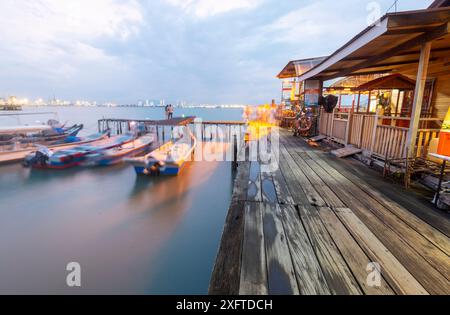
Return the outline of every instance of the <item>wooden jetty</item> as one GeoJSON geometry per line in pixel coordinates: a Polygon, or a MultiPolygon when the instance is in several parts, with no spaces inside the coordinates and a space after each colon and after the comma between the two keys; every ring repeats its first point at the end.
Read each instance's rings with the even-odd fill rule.
{"type": "Polygon", "coordinates": [[[182,126],[187,125],[193,122],[196,116],[189,116],[187,117],[175,117],[171,119],[157,120],[153,120],[145,119],[143,120],[125,119],[105,118],[98,120],[98,131],[103,132],[109,130],[118,134],[131,130],[131,124],[134,123],[139,124],[143,124],[146,126],[153,126],[157,127],[164,126],[182,126]]]}
{"type": "Polygon", "coordinates": [[[262,173],[260,163],[256,161],[239,162],[231,201],[209,287],[209,294],[437,294],[450,294],[450,216],[436,210],[412,193],[385,181],[375,172],[352,161],[338,159],[319,148],[308,145],[303,139],[295,138],[285,130],[280,130],[280,141],[279,168],[271,173],[262,173]],[[375,277],[377,265],[381,268],[380,277],[375,277]]]}

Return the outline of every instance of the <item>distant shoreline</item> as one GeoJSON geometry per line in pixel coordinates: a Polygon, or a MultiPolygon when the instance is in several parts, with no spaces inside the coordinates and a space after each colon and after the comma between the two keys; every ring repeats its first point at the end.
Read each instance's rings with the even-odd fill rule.
{"type": "MultiPolygon", "coordinates": [[[[76,107],[83,108],[128,108],[163,108],[166,106],[159,105],[151,106],[133,105],[91,105],[90,106],[86,105],[22,105],[22,109],[29,108],[44,108],[48,107],[57,108],[78,108],[76,107]]],[[[174,108],[208,108],[213,109],[217,108],[224,109],[239,109],[244,108],[248,105],[194,105],[190,106],[174,106],[174,108]]]]}

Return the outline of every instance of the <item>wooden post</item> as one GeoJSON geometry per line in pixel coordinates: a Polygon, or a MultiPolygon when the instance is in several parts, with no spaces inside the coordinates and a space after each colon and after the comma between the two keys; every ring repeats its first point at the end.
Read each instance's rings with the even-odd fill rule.
{"type": "Polygon", "coordinates": [[[234,135],[233,138],[233,161],[232,166],[233,170],[236,170],[237,168],[237,150],[238,152],[237,145],[237,135],[234,135]]]}
{"type": "Polygon", "coordinates": [[[375,149],[376,139],[376,134],[378,123],[378,115],[379,114],[375,113],[374,118],[374,126],[372,132],[372,140],[370,150],[371,155],[373,153],[375,149]]]}
{"type": "Polygon", "coordinates": [[[357,104],[356,111],[358,114],[360,105],[360,100],[361,92],[358,92],[357,104]]]}
{"type": "MultiPolygon", "coordinates": [[[[352,121],[353,115],[353,111],[350,111],[348,114],[348,118],[346,126],[345,141],[345,145],[348,145],[349,139],[351,135],[352,121]]],[[[353,109],[353,106],[352,107],[353,109]]]]}
{"type": "Polygon", "coordinates": [[[408,149],[408,157],[415,157],[415,149],[416,141],[420,118],[427,75],[428,65],[430,55],[431,47],[431,42],[425,42],[421,47],[420,56],[417,75],[414,95],[414,99],[412,108],[410,124],[408,132],[406,144],[408,149]]]}
{"type": "Polygon", "coordinates": [[[334,108],[331,114],[331,125],[329,133],[327,136],[331,137],[332,139],[333,135],[334,119],[335,109],[337,108],[334,108]]]}

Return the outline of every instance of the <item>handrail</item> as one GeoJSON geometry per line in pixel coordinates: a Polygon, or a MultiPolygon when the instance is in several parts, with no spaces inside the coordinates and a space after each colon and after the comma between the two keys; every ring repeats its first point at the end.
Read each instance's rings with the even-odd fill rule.
{"type": "Polygon", "coordinates": [[[379,126],[380,128],[393,129],[407,131],[409,130],[409,128],[401,127],[386,125],[377,125],[377,129],[379,126]]]}

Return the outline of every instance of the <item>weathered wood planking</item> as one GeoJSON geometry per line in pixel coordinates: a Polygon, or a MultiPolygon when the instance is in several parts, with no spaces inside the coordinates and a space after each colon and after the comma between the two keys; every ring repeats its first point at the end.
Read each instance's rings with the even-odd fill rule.
{"type": "MultiPolygon", "coordinates": [[[[325,206],[326,204],[325,202],[318,192],[311,185],[307,177],[300,170],[298,166],[295,162],[292,157],[284,146],[280,145],[280,150],[281,154],[280,161],[281,164],[286,163],[288,164],[300,187],[297,189],[302,189],[308,200],[310,205],[321,206],[325,206]]],[[[294,187],[291,188],[295,189],[294,187]]]]}
{"type": "Polygon", "coordinates": [[[332,152],[330,153],[339,158],[343,158],[346,157],[362,152],[362,150],[358,148],[352,147],[345,147],[343,148],[331,151],[332,152]]]}
{"type": "Polygon", "coordinates": [[[275,190],[277,194],[278,202],[281,204],[294,204],[294,201],[292,196],[289,190],[286,180],[281,171],[280,166],[279,166],[277,170],[273,173],[273,180],[275,188],[275,190]]]}
{"type": "Polygon", "coordinates": [[[336,215],[333,210],[327,207],[322,207],[318,209],[321,218],[324,224],[353,273],[360,286],[365,294],[373,295],[377,294],[388,295],[394,294],[394,292],[383,277],[381,277],[379,286],[370,286],[367,281],[368,274],[367,269],[368,264],[372,262],[361,248],[336,215]]]}
{"type": "Polygon", "coordinates": [[[282,219],[295,271],[300,293],[304,295],[318,295],[316,294],[327,295],[331,293],[327,283],[318,260],[315,254],[307,234],[300,219],[297,211],[293,205],[281,205],[282,215],[282,219]]]}
{"type": "MultiPolygon", "coordinates": [[[[427,262],[421,255],[425,252],[432,250],[434,246],[425,248],[420,247],[420,255],[417,251],[418,249],[414,242],[410,243],[404,240],[404,236],[399,234],[395,227],[392,229],[387,226],[385,222],[380,220],[373,212],[369,210],[362,199],[366,198],[360,189],[356,188],[351,184],[337,180],[328,173],[324,172],[316,162],[310,164],[321,178],[332,187],[335,192],[343,200],[347,207],[352,209],[355,213],[383,243],[422,284],[428,291],[438,294],[444,294],[449,290],[446,278],[430,265],[427,262]],[[359,198],[354,196],[361,196],[359,198]]],[[[442,263],[441,268],[448,268],[448,260],[442,263]]],[[[416,241],[420,242],[419,238],[415,238],[416,241]]],[[[438,256],[436,259],[442,259],[438,256]]]]}
{"type": "Polygon", "coordinates": [[[254,201],[258,202],[262,201],[261,186],[261,176],[260,172],[261,168],[259,162],[255,161],[251,161],[250,164],[249,176],[248,181],[248,187],[247,196],[246,200],[250,201],[254,201]]]}
{"type": "Polygon", "coordinates": [[[234,182],[233,193],[232,198],[235,200],[243,201],[247,200],[247,197],[249,180],[248,180],[250,172],[250,162],[244,161],[243,162],[239,162],[237,170],[237,174],[235,179],[234,182]]]}
{"type": "Polygon", "coordinates": [[[397,194],[391,193],[392,185],[378,180],[372,173],[355,168],[350,161],[341,161],[307,145],[304,141],[281,130],[279,168],[269,173],[262,172],[258,162],[239,162],[233,195],[210,285],[210,294],[299,294],[411,294],[442,294],[449,293],[448,278],[448,230],[448,221],[440,222],[439,215],[429,214],[409,200],[406,193],[397,194]],[[365,279],[370,271],[366,270],[368,262],[378,262],[381,266],[380,286],[370,286],[365,279]],[[413,207],[419,218],[409,212],[409,207],[413,207]],[[433,226],[428,225],[428,218],[433,222],[433,226]]]}
{"type": "MultiPolygon", "coordinates": [[[[410,244],[413,249],[419,245],[421,249],[418,253],[433,265],[436,269],[442,273],[447,280],[450,279],[450,264],[447,263],[449,258],[446,254],[436,247],[419,233],[397,217],[370,196],[363,191],[357,186],[338,173],[329,171],[328,173],[318,165],[316,160],[309,160],[308,166],[312,167],[318,175],[320,175],[329,182],[333,183],[332,187],[340,187],[345,184],[345,192],[352,192],[351,195],[360,197],[359,201],[365,208],[369,210],[403,239],[410,244]]],[[[349,200],[351,198],[341,195],[341,198],[349,200]]]]}
{"type": "Polygon", "coordinates": [[[244,229],[244,202],[240,201],[232,200],[226,220],[219,248],[211,278],[209,288],[209,294],[216,295],[218,294],[235,295],[239,293],[240,283],[241,257],[242,251],[242,244],[244,229]]]}
{"type": "Polygon", "coordinates": [[[372,257],[373,261],[379,263],[381,267],[381,273],[388,278],[397,292],[404,294],[429,294],[423,287],[394,256],[353,212],[349,209],[345,208],[336,209],[336,212],[358,241],[369,254],[372,257]]]}
{"type": "Polygon", "coordinates": [[[320,194],[327,205],[333,207],[343,207],[344,205],[342,201],[339,198],[320,178],[308,165],[302,158],[300,158],[298,154],[294,153],[293,158],[295,158],[295,161],[299,167],[299,171],[300,169],[310,181],[312,187],[320,194]]]}
{"type": "Polygon", "coordinates": [[[242,264],[241,268],[239,294],[248,295],[261,295],[268,294],[267,275],[265,253],[264,238],[262,216],[262,210],[259,203],[249,202],[245,202],[245,217],[243,241],[242,264]]]}
{"type": "Polygon", "coordinates": [[[301,187],[301,184],[299,183],[297,178],[293,172],[288,164],[288,163],[281,162],[279,165],[284,177],[289,191],[293,201],[296,204],[309,204],[309,201],[305,193],[301,187]]]}
{"type": "Polygon", "coordinates": [[[312,206],[302,206],[298,206],[300,217],[308,234],[318,259],[322,268],[323,273],[330,289],[332,294],[362,294],[362,293],[353,275],[328,232],[321,221],[316,209],[312,206]]]}
{"type": "MultiPolygon", "coordinates": [[[[393,226],[396,228],[405,228],[405,224],[413,228],[418,233],[444,252],[442,253],[434,251],[429,257],[432,261],[438,259],[435,263],[442,272],[448,277],[449,275],[449,268],[448,264],[440,264],[447,259],[450,247],[450,239],[439,231],[406,210],[391,200],[385,197],[367,184],[358,177],[351,174],[344,174],[347,176],[351,175],[352,181],[347,178],[340,172],[333,168],[323,159],[324,157],[317,154],[311,150],[305,152],[310,155],[312,160],[323,168],[330,175],[335,178],[340,182],[351,182],[356,190],[359,188],[363,191],[358,195],[365,197],[360,199],[367,203],[366,206],[390,217],[393,221],[393,226]],[[397,216],[391,216],[388,210],[397,216]],[[398,221],[401,219],[403,222],[398,221]]],[[[429,244],[421,238],[419,238],[419,243],[428,248],[429,244]]],[[[315,172],[320,173],[320,169],[315,169],[315,172]]],[[[403,235],[404,230],[402,229],[399,232],[403,235]]],[[[381,219],[385,222],[385,215],[381,219]]],[[[408,230],[415,237],[414,233],[408,230]]]]}
{"type": "MultiPolygon", "coordinates": [[[[346,177],[357,185],[360,185],[363,190],[374,197],[381,203],[388,201],[385,205],[390,210],[390,203],[401,204],[400,208],[403,209],[404,214],[399,214],[399,216],[408,215],[403,217],[414,220],[414,218],[419,219],[417,226],[419,228],[426,229],[431,228],[433,235],[436,231],[445,238],[439,237],[435,242],[441,244],[443,240],[448,239],[442,243],[447,245],[450,234],[450,224],[447,223],[450,219],[450,215],[437,211],[433,211],[429,204],[417,199],[411,191],[407,191],[401,186],[397,186],[392,190],[392,184],[388,184],[381,176],[373,170],[362,165],[357,161],[348,160],[343,162],[333,158],[324,152],[317,150],[311,150],[302,139],[292,139],[297,145],[296,151],[302,151],[307,153],[323,167],[336,172],[346,177]]],[[[423,235],[427,236],[428,232],[423,235]]]]}
{"type": "Polygon", "coordinates": [[[281,220],[281,211],[279,205],[275,204],[260,203],[263,213],[264,241],[266,252],[268,280],[269,294],[275,295],[280,294],[284,295],[291,294],[300,294],[296,280],[295,273],[287,243],[286,237],[281,220]]]}
{"type": "Polygon", "coordinates": [[[448,255],[450,254],[450,239],[440,231],[428,224],[422,219],[413,214],[375,189],[355,175],[341,169],[339,171],[333,167],[330,166],[330,162],[326,161],[314,152],[308,152],[316,161],[316,162],[334,176],[341,178],[344,176],[355,184],[386,208],[396,215],[438,247],[448,255]]]}

